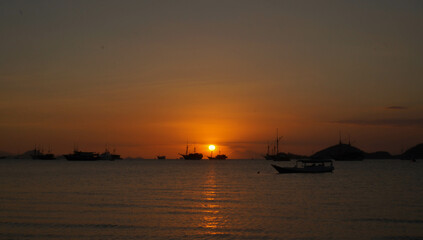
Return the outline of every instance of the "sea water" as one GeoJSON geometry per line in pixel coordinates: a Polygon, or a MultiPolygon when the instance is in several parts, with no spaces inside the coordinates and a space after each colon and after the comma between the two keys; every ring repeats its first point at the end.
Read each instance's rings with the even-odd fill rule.
{"type": "MultiPolygon", "coordinates": [[[[0,239],[382,239],[423,239],[423,161],[414,162],[401,160],[367,160],[355,162],[334,162],[335,169],[334,173],[314,174],[278,174],[270,165],[271,161],[261,160],[188,161],[184,160],[131,160],[80,162],[8,159],[0,161],[0,239]]],[[[279,165],[292,166],[295,162],[280,162],[279,165]]]]}

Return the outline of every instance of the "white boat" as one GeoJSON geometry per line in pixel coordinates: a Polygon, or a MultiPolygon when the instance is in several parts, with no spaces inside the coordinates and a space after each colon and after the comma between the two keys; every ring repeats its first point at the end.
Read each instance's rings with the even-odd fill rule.
{"type": "Polygon", "coordinates": [[[295,166],[293,167],[281,167],[276,165],[270,164],[280,173],[317,173],[332,172],[334,169],[332,160],[310,160],[306,159],[308,160],[297,160],[295,166]]]}

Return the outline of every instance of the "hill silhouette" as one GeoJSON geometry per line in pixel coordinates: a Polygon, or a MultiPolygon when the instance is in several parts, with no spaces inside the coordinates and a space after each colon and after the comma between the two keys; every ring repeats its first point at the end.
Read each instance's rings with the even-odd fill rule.
{"type": "Polygon", "coordinates": [[[423,159],[423,143],[421,143],[409,149],[402,154],[401,155],[401,159],[423,159]]]}
{"type": "Polygon", "coordinates": [[[355,147],[351,146],[351,144],[343,144],[341,141],[339,144],[332,146],[329,147],[318,152],[317,152],[311,156],[309,156],[313,159],[334,159],[339,161],[346,160],[350,161],[355,160],[363,160],[365,156],[365,152],[355,147]]]}

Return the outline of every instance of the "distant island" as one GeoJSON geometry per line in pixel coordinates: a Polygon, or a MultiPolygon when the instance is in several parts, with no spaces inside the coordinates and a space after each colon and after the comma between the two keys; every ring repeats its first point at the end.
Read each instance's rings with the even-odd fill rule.
{"type": "Polygon", "coordinates": [[[319,159],[333,159],[339,161],[360,161],[366,159],[401,159],[406,160],[423,159],[423,143],[415,146],[409,149],[403,153],[398,155],[391,155],[389,152],[385,151],[370,152],[370,153],[364,151],[356,147],[351,145],[351,143],[346,144],[340,141],[338,144],[328,147],[317,152],[309,156],[299,155],[291,153],[286,154],[292,159],[300,159],[304,158],[319,159]]]}
{"type": "Polygon", "coordinates": [[[365,157],[365,152],[353,146],[349,143],[350,144],[345,144],[340,141],[339,144],[332,146],[317,152],[314,154],[310,156],[310,158],[315,159],[332,159],[340,161],[351,161],[355,160],[356,161],[363,160],[365,157]]]}
{"type": "Polygon", "coordinates": [[[409,149],[402,154],[400,156],[401,159],[408,160],[423,159],[423,143],[421,144],[419,144],[409,149]]]}
{"type": "Polygon", "coordinates": [[[309,157],[315,159],[331,158],[339,161],[342,160],[352,160],[375,159],[401,159],[408,160],[419,159],[423,159],[423,143],[412,147],[403,153],[398,155],[392,155],[386,151],[380,151],[368,153],[358,148],[353,146],[349,143],[345,144],[340,141],[339,144],[332,146],[317,152],[309,157]]]}

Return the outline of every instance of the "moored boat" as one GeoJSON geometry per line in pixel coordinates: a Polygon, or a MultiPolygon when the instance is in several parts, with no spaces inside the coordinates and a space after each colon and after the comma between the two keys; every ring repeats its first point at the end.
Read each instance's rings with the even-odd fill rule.
{"type": "Polygon", "coordinates": [[[84,152],[76,150],[73,150],[75,151],[71,154],[68,154],[64,155],[65,158],[70,161],[94,161],[99,160],[99,154],[94,152],[84,152]]]}
{"type": "Polygon", "coordinates": [[[275,147],[277,148],[272,150],[274,150],[274,154],[270,154],[269,151],[269,145],[268,147],[268,151],[266,155],[263,157],[267,160],[280,161],[290,161],[290,158],[288,154],[281,152],[279,152],[279,142],[282,138],[282,135],[280,138],[278,135],[278,128],[277,130],[276,138],[275,143],[275,147]]]}
{"type": "Polygon", "coordinates": [[[208,158],[210,160],[225,160],[229,157],[227,155],[223,154],[220,153],[220,151],[219,149],[219,154],[214,157],[213,157],[212,153],[210,157],[209,155],[208,158]]]}
{"type": "Polygon", "coordinates": [[[279,152],[280,153],[269,155],[271,154],[266,154],[265,157],[266,160],[281,161],[290,161],[290,157],[285,153],[279,152]]]}
{"type": "Polygon", "coordinates": [[[42,150],[41,150],[36,147],[35,147],[31,154],[32,159],[37,160],[54,160],[56,159],[54,154],[50,153],[50,150],[48,153],[44,154],[42,150]]]}
{"type": "Polygon", "coordinates": [[[115,160],[122,159],[120,155],[116,154],[109,153],[111,152],[106,148],[105,152],[103,153],[98,155],[98,159],[96,160],[109,160],[113,161],[115,160]]]}
{"type": "Polygon", "coordinates": [[[194,153],[189,153],[189,148],[187,143],[186,149],[186,153],[184,154],[179,153],[179,155],[180,155],[186,160],[201,160],[203,158],[203,154],[201,153],[196,153],[196,149],[194,146],[194,153]]]}
{"type": "Polygon", "coordinates": [[[209,157],[211,156],[207,157],[211,160],[226,160],[228,157],[224,154],[221,154],[217,155],[214,157],[209,157]]]}
{"type": "Polygon", "coordinates": [[[280,173],[318,173],[333,172],[334,168],[332,160],[310,160],[306,159],[308,160],[297,160],[295,166],[293,167],[281,167],[276,165],[270,164],[280,173]]]}

